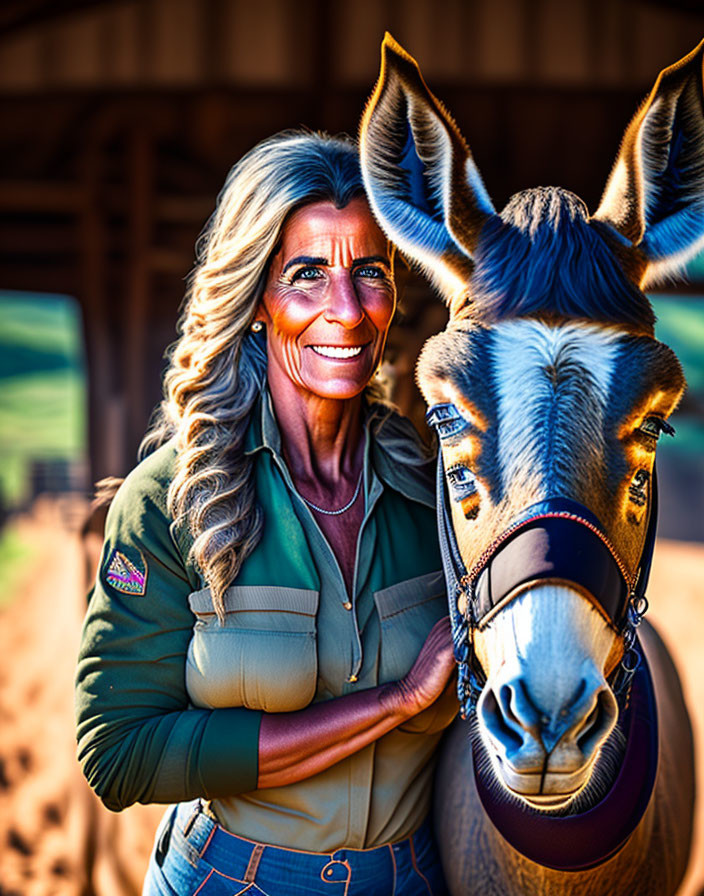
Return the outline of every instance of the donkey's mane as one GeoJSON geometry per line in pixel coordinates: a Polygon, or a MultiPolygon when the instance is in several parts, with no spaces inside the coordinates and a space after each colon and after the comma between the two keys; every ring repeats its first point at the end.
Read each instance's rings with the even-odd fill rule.
{"type": "Polygon", "coordinates": [[[588,211],[583,201],[573,193],[557,187],[538,187],[515,194],[500,214],[489,218],[482,229],[474,256],[475,266],[469,286],[469,296],[474,308],[491,320],[530,315],[553,315],[622,324],[652,334],[654,316],[647,298],[626,276],[615,253],[618,237],[608,226],[589,218],[588,211]]]}

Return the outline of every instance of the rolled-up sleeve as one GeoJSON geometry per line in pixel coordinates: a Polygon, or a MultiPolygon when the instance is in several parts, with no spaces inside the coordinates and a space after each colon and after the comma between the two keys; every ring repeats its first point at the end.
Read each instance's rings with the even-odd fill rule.
{"type": "Polygon", "coordinates": [[[191,707],[185,685],[185,662],[194,622],[187,596],[198,587],[173,536],[165,506],[168,481],[164,474],[174,451],[168,444],[140,464],[119,489],[106,520],[106,536],[98,575],[83,628],[76,683],[78,757],[87,780],[109,809],[118,811],[135,802],[176,802],[197,797],[216,798],[249,791],[256,788],[259,727],[262,713],[238,707],[210,710],[191,707]]]}

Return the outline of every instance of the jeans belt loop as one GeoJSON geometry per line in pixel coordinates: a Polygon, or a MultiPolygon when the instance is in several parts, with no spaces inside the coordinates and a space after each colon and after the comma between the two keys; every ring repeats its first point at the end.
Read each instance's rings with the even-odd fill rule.
{"type": "Polygon", "coordinates": [[[202,810],[200,800],[198,800],[191,814],[188,818],[184,826],[182,831],[184,838],[187,838],[198,817],[202,810]]]}
{"type": "Polygon", "coordinates": [[[252,851],[244,877],[244,881],[248,883],[254,883],[261,858],[265,848],[265,845],[260,843],[256,843],[252,851]]]}

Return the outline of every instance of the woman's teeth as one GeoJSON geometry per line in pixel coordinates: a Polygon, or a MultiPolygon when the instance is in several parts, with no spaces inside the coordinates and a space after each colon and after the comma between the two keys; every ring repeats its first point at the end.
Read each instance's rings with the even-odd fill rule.
{"type": "Polygon", "coordinates": [[[350,358],[359,355],[363,349],[363,346],[346,347],[317,345],[313,345],[312,348],[318,354],[328,358],[341,359],[350,358]]]}

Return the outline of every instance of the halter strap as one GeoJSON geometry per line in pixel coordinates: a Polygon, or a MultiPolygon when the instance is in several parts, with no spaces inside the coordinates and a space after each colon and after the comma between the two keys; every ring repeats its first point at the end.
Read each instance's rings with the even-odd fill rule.
{"type": "Polygon", "coordinates": [[[651,569],[656,539],[658,517],[659,509],[657,471],[655,461],[653,465],[651,494],[649,508],[648,524],[633,592],[633,596],[639,601],[645,597],[651,569]]]}

